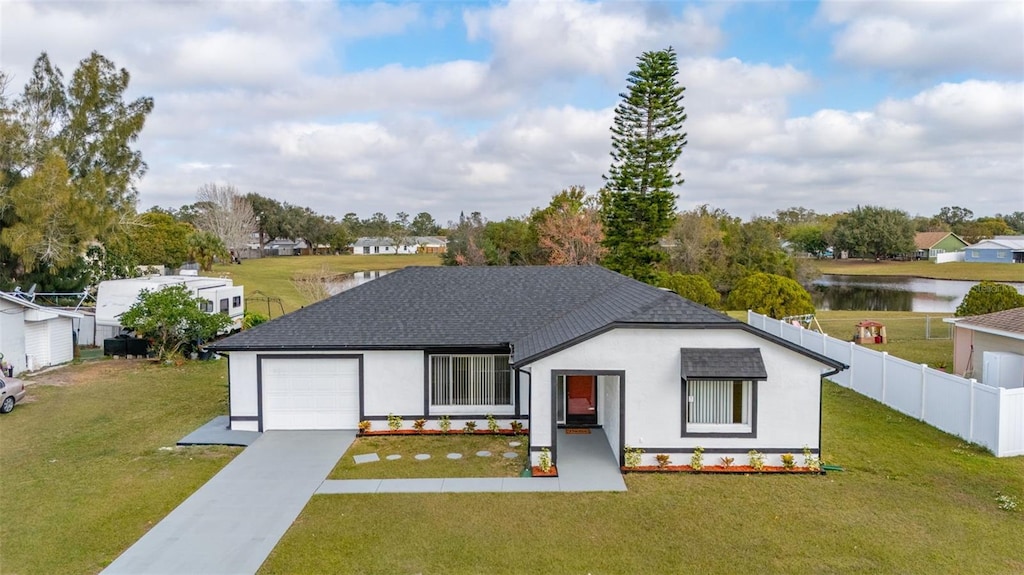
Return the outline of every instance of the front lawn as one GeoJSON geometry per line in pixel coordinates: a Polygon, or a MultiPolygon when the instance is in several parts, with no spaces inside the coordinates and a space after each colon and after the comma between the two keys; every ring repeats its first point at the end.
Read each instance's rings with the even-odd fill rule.
{"type": "Polygon", "coordinates": [[[192,362],[180,367],[160,367],[144,361],[106,360],[66,368],[35,377],[26,401],[0,421],[0,572],[26,574],[97,573],[229,462],[241,450],[224,447],[174,448],[177,440],[226,410],[226,362],[192,362]]]}
{"type": "Polygon", "coordinates": [[[357,438],[329,475],[329,479],[428,478],[468,477],[516,477],[525,466],[527,442],[526,438],[496,435],[466,435],[454,432],[448,435],[396,436],[369,436],[357,438]],[[381,461],[356,464],[353,455],[378,453],[381,461]],[[428,454],[431,458],[424,460],[414,459],[416,454],[428,454]],[[502,457],[505,452],[514,452],[518,456],[513,459],[502,457]],[[458,459],[448,459],[448,454],[457,453],[463,456],[458,459]],[[387,455],[401,455],[398,460],[386,460],[387,455]],[[488,451],[491,455],[486,457],[476,456],[480,451],[488,451]],[[521,444],[516,447],[509,447],[509,441],[516,441],[521,444]]]}
{"type": "Polygon", "coordinates": [[[838,386],[827,383],[824,398],[824,459],[847,470],[816,476],[626,475],[627,493],[429,494],[316,495],[262,567],[260,573],[847,573],[1024,573],[1019,535],[1024,531],[1024,513],[1001,511],[995,499],[999,491],[1024,503],[1024,457],[997,459],[952,437],[838,386]]]}

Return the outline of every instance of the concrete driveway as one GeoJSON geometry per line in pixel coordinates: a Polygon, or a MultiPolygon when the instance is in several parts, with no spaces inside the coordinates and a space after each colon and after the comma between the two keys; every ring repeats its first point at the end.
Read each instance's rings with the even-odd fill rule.
{"type": "Polygon", "coordinates": [[[255,573],[354,439],[356,431],[271,431],[265,433],[224,468],[113,562],[103,573],[139,575],[174,574],[214,575],[255,573]]]}

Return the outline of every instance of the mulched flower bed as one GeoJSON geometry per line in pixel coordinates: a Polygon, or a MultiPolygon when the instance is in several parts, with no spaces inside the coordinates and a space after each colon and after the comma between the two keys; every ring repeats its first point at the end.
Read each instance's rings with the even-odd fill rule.
{"type": "Polygon", "coordinates": [[[668,472],[701,473],[760,474],[771,474],[775,473],[794,474],[824,474],[823,470],[815,470],[805,467],[796,467],[790,470],[780,466],[765,466],[759,470],[755,470],[752,466],[735,465],[727,467],[721,466],[704,466],[698,471],[687,465],[670,465],[663,467],[652,465],[653,466],[620,467],[621,471],[628,473],[663,473],[668,472]]]}
{"type": "Polygon", "coordinates": [[[461,429],[454,428],[446,433],[439,430],[423,430],[421,431],[409,429],[393,430],[388,429],[380,430],[359,431],[357,435],[362,436],[404,435],[501,435],[505,436],[526,435],[530,432],[525,428],[519,431],[518,433],[510,429],[501,429],[496,433],[486,429],[480,430],[476,430],[471,433],[466,433],[461,429]]]}
{"type": "Polygon", "coordinates": [[[557,477],[558,475],[556,466],[551,466],[547,472],[543,471],[540,466],[532,466],[531,471],[532,477],[557,477]]]}

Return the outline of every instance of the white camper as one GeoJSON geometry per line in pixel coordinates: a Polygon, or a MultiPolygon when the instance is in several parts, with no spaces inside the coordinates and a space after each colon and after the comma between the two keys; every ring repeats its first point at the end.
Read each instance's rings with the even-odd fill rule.
{"type": "Polygon", "coordinates": [[[172,285],[184,285],[197,297],[205,300],[204,309],[207,313],[224,313],[232,319],[232,325],[227,329],[233,331],[241,329],[244,312],[244,286],[234,286],[231,279],[179,275],[169,276],[153,276],[104,281],[99,284],[96,299],[96,325],[120,328],[120,316],[137,301],[139,295],[143,289],[154,291],[172,285]]]}

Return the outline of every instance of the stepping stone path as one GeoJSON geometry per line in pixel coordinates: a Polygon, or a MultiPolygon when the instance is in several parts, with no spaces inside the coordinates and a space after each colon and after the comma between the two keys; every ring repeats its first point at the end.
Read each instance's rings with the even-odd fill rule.
{"type": "Polygon", "coordinates": [[[488,457],[492,455],[490,451],[483,450],[481,451],[476,452],[477,457],[488,457]]]}
{"type": "Polygon", "coordinates": [[[379,461],[380,459],[377,453],[373,453],[369,454],[363,454],[352,456],[356,464],[359,464],[379,461]]]}
{"type": "Polygon", "coordinates": [[[446,458],[453,460],[457,460],[462,458],[462,454],[460,453],[449,453],[446,458]]]}
{"type": "Polygon", "coordinates": [[[426,460],[430,459],[431,456],[428,454],[418,454],[413,457],[417,460],[426,460]]]}
{"type": "Polygon", "coordinates": [[[507,444],[511,447],[519,447],[521,444],[521,442],[517,441],[511,441],[507,444]]]}
{"type": "Polygon", "coordinates": [[[504,454],[503,452],[503,457],[507,459],[513,459],[518,457],[518,454],[514,452],[505,452],[504,454]]]}
{"type": "Polygon", "coordinates": [[[392,454],[387,456],[386,457],[387,460],[397,460],[403,457],[399,454],[392,454]]]}

